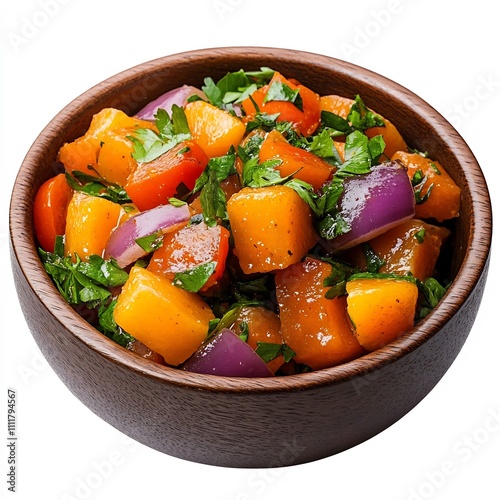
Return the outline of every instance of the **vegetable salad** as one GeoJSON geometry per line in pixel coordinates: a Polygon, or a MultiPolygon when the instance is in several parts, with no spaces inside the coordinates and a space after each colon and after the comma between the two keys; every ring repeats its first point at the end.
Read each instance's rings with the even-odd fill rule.
{"type": "Polygon", "coordinates": [[[34,201],[34,222],[41,260],[63,298],[96,328],[122,346],[157,363],[189,371],[225,376],[256,377],[293,374],[336,366],[383,347],[414,327],[443,298],[448,281],[440,272],[439,261],[450,235],[449,222],[460,214],[460,190],[439,161],[409,147],[393,123],[365,105],[361,96],[320,95],[289,76],[266,67],[256,71],[232,71],[216,82],[208,76],[200,88],[186,85],[163,94],[132,116],[110,107],[95,114],[85,135],[61,146],[58,156],[62,172],[42,184],[34,201]]]}

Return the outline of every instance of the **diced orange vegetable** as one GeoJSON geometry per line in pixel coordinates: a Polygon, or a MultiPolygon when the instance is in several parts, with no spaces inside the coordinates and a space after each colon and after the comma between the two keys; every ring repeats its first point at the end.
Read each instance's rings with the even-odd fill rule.
{"type": "Polygon", "coordinates": [[[217,263],[213,273],[200,291],[205,291],[216,283],[222,277],[229,248],[229,232],[226,228],[219,225],[211,227],[202,222],[200,223],[186,226],[176,231],[164,235],[162,246],[153,253],[148,268],[151,271],[173,279],[175,273],[187,271],[199,265],[211,262],[217,263]]]}
{"type": "Polygon", "coordinates": [[[121,110],[113,108],[104,108],[93,116],[88,130],[85,135],[94,137],[101,140],[108,131],[123,129],[128,129],[147,128],[154,130],[156,130],[155,125],[151,122],[146,120],[142,120],[136,117],[131,117],[121,110]]]}
{"type": "Polygon", "coordinates": [[[63,164],[65,169],[68,173],[72,173],[74,171],[79,171],[92,176],[98,176],[96,171],[100,147],[100,142],[97,138],[89,136],[82,136],[74,141],[63,145],[60,149],[58,155],[59,161],[63,164]]]}
{"type": "MultiPolygon", "coordinates": [[[[422,281],[433,275],[443,242],[450,234],[449,229],[432,225],[416,219],[412,219],[403,223],[373,239],[369,243],[370,247],[384,264],[378,271],[382,273],[393,273],[403,275],[410,273],[416,278],[422,281]]],[[[366,270],[366,261],[364,252],[360,246],[347,252],[349,262],[362,270],[366,270]]]]}
{"type": "Polygon", "coordinates": [[[345,160],[345,142],[334,140],[334,145],[337,151],[338,152],[342,162],[346,161],[345,160]]]}
{"type": "Polygon", "coordinates": [[[60,174],[48,180],[41,185],[35,197],[33,209],[34,225],[37,238],[41,248],[48,252],[54,252],[56,236],[63,236],[65,232],[67,208],[72,196],[73,191],[68,185],[64,174],[60,174]]]}
{"type": "Polygon", "coordinates": [[[161,355],[153,351],[144,344],[136,339],[128,344],[126,348],[146,359],[149,359],[157,363],[164,365],[166,364],[165,361],[161,355]]]}
{"type": "Polygon", "coordinates": [[[423,182],[421,192],[421,197],[426,197],[430,190],[428,198],[422,203],[416,205],[415,216],[422,219],[433,218],[439,222],[459,216],[461,191],[440,163],[417,153],[411,153],[404,151],[398,151],[393,155],[391,159],[400,161],[407,169],[410,179],[413,179],[416,173],[420,172],[422,177],[427,179],[423,182]]]}
{"type": "Polygon", "coordinates": [[[328,111],[339,116],[345,120],[349,114],[351,108],[355,101],[349,98],[337,95],[328,95],[320,97],[320,106],[322,111],[328,111]]]}
{"type": "Polygon", "coordinates": [[[74,257],[75,252],[82,260],[87,259],[90,255],[94,254],[102,256],[112,230],[118,226],[123,213],[122,207],[118,204],[102,198],[88,195],[80,192],[75,192],[72,197],[67,210],[67,214],[65,236],[65,251],[66,255],[74,257]]]}
{"type": "Polygon", "coordinates": [[[127,137],[132,135],[137,128],[147,128],[156,130],[155,125],[151,122],[132,117],[120,110],[112,108],[105,108],[93,116],[90,126],[86,133],[72,142],[64,144],[59,150],[59,159],[63,164],[66,170],[70,173],[76,170],[92,176],[100,176],[110,182],[123,185],[128,175],[138,163],[132,157],[133,145],[127,137]]]}
{"type": "Polygon", "coordinates": [[[298,363],[303,363],[315,370],[333,366],[351,360],[365,353],[353,333],[346,312],[346,297],[342,296],[332,299],[325,298],[325,294],[331,288],[324,286],[323,282],[331,273],[332,269],[330,264],[319,260],[307,257],[303,262],[297,263],[285,270],[276,272],[275,278],[276,286],[276,295],[280,310],[281,330],[284,342],[296,353],[294,360],[298,363]]]}
{"type": "Polygon", "coordinates": [[[244,135],[246,128],[240,118],[232,115],[228,112],[220,109],[207,102],[201,100],[188,103],[185,107],[185,114],[192,137],[201,147],[209,158],[226,155],[232,145],[237,151],[237,147],[244,135]]]}
{"type": "MultiPolygon", "coordinates": [[[[381,134],[386,145],[384,152],[389,159],[396,151],[405,151],[407,147],[406,143],[396,127],[387,119],[380,115],[385,125],[384,127],[373,127],[365,130],[365,134],[371,138],[381,134]]],[[[321,104],[321,109],[339,115],[346,120],[352,105],[356,101],[345,97],[334,95],[322,96],[320,100],[321,104]]]]}
{"type": "Polygon", "coordinates": [[[117,130],[111,130],[103,133],[100,143],[100,147],[96,169],[101,176],[108,181],[119,185],[124,186],[130,173],[137,167],[137,161],[131,156],[134,149],[132,142],[127,138],[133,132],[129,129],[119,129],[117,130]]]}
{"type": "Polygon", "coordinates": [[[118,297],[114,311],[114,318],[117,324],[132,336],[163,357],[166,363],[175,366],[179,365],[192,355],[205,339],[208,332],[209,323],[214,317],[210,308],[197,294],[189,292],[177,287],[167,278],[156,274],[144,268],[135,265],[131,270],[129,277],[118,297]]]}
{"type": "Polygon", "coordinates": [[[293,174],[294,177],[311,184],[316,191],[324,184],[333,172],[332,166],[314,154],[298,147],[291,145],[279,131],[273,129],[262,143],[259,154],[259,159],[261,163],[271,159],[279,159],[283,162],[275,168],[279,170],[282,177],[286,177],[293,174]]]}
{"type": "Polygon", "coordinates": [[[415,283],[403,279],[371,278],[359,278],[347,282],[347,311],[353,325],[356,336],[360,344],[368,351],[373,351],[382,347],[395,340],[413,327],[418,294],[418,288],[415,283]]]}
{"type": "Polygon", "coordinates": [[[230,224],[234,239],[235,250],[241,269],[247,274],[272,271],[285,268],[292,264],[300,261],[314,245],[317,239],[314,229],[312,215],[308,206],[293,189],[282,185],[258,188],[244,188],[229,199],[227,206],[230,224]]]}
{"type": "Polygon", "coordinates": [[[187,192],[194,187],[196,180],[201,174],[208,163],[208,159],[202,148],[194,141],[189,140],[182,142],[149,163],[140,163],[128,178],[125,188],[129,196],[140,211],[150,209],[162,204],[168,203],[168,199],[176,195],[178,190],[183,186],[187,192]]]}
{"type": "Polygon", "coordinates": [[[242,107],[245,112],[247,121],[254,119],[257,111],[273,114],[279,113],[278,121],[288,121],[292,123],[299,133],[305,136],[312,135],[319,125],[320,121],[320,96],[308,88],[291,80],[287,79],[278,72],[275,72],[269,84],[264,86],[252,93],[251,97],[246,98],[242,103],[242,107]],[[269,89],[275,83],[280,83],[286,85],[293,91],[298,89],[301,100],[302,100],[301,109],[293,102],[273,100],[266,100],[266,96],[269,89]],[[256,109],[255,104],[257,104],[258,110],[256,109]]]}
{"type": "MultiPolygon", "coordinates": [[[[282,344],[283,340],[280,331],[280,317],[276,314],[265,307],[257,306],[242,306],[239,310],[233,323],[228,327],[237,334],[241,334],[240,324],[246,323],[248,327],[248,338],[247,342],[254,350],[257,349],[259,342],[277,344],[282,344]]],[[[274,374],[284,362],[284,355],[280,355],[267,363],[268,367],[274,374]]]]}

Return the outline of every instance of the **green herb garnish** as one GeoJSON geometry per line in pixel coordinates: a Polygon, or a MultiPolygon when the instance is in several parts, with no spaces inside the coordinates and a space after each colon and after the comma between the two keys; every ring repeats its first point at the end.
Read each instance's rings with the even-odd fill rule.
{"type": "Polygon", "coordinates": [[[290,347],[285,344],[271,343],[258,341],[257,344],[256,353],[262,358],[265,363],[269,362],[281,355],[283,355],[285,362],[289,362],[296,354],[290,347]]]}
{"type": "Polygon", "coordinates": [[[190,292],[198,292],[206,283],[215,270],[217,263],[212,261],[194,267],[185,271],[176,273],[173,281],[174,285],[190,292]]]}
{"type": "Polygon", "coordinates": [[[191,135],[185,114],[184,109],[174,104],[172,107],[172,114],[171,118],[165,109],[159,109],[155,115],[155,124],[158,130],[158,133],[150,129],[139,128],[133,132],[133,135],[126,137],[133,142],[134,148],[132,155],[135,160],[141,163],[145,163],[150,162],[164,154],[178,144],[191,138],[191,135]]]}

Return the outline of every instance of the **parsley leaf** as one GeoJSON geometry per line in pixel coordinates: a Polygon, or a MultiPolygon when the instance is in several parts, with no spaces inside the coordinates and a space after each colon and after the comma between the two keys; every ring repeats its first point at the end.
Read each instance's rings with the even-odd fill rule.
{"type": "Polygon", "coordinates": [[[379,257],[377,253],[373,249],[371,245],[367,241],[361,245],[361,247],[364,253],[365,259],[366,259],[367,271],[371,273],[378,273],[381,268],[385,265],[385,261],[379,257]]]}
{"type": "Polygon", "coordinates": [[[65,173],[66,181],[71,188],[75,191],[79,191],[89,195],[99,197],[120,204],[130,203],[131,201],[125,189],[117,184],[111,183],[102,178],[89,175],[79,171],[72,171],[71,175],[67,172],[65,173]]]}
{"type": "Polygon", "coordinates": [[[214,260],[194,267],[185,271],[176,273],[173,282],[175,286],[191,292],[198,292],[208,280],[213,273],[217,264],[214,260]]]}
{"type": "Polygon", "coordinates": [[[135,160],[141,163],[147,163],[152,161],[171,149],[178,144],[191,138],[191,134],[188,125],[186,116],[183,108],[173,104],[171,118],[165,109],[159,109],[155,115],[155,124],[158,130],[158,133],[150,129],[139,128],[135,130],[132,136],[126,137],[133,142],[134,148],[132,155],[135,160]]]}
{"type": "Polygon", "coordinates": [[[280,171],[275,168],[281,164],[282,160],[278,159],[272,159],[259,163],[259,157],[255,157],[247,161],[243,166],[243,171],[242,180],[243,186],[253,187],[253,188],[277,185],[285,183],[287,179],[291,178],[294,175],[292,174],[286,178],[282,178],[280,172],[280,171]]]}
{"type": "Polygon", "coordinates": [[[385,126],[383,119],[378,115],[369,110],[364,103],[359,95],[355,95],[355,101],[351,107],[347,119],[352,125],[353,128],[357,130],[365,130],[377,126],[385,126]]]}
{"type": "Polygon", "coordinates": [[[393,273],[380,273],[364,272],[359,273],[355,273],[350,276],[347,280],[364,279],[373,279],[371,278],[379,279],[383,279],[402,280],[417,284],[418,280],[410,274],[405,275],[393,273]]]}
{"type": "Polygon", "coordinates": [[[265,363],[269,362],[281,355],[283,355],[285,362],[289,362],[296,354],[290,347],[285,344],[273,343],[258,341],[257,344],[256,353],[262,358],[265,363]]]}
{"type": "Polygon", "coordinates": [[[346,135],[353,131],[349,121],[343,118],[336,114],[326,110],[321,110],[321,122],[324,128],[328,128],[333,130],[337,133],[334,135],[346,135]]]}
{"type": "Polygon", "coordinates": [[[150,253],[156,250],[162,246],[163,242],[163,232],[160,230],[151,234],[135,239],[135,243],[145,251],[145,252],[150,253]]]}
{"type": "Polygon", "coordinates": [[[274,70],[263,66],[259,71],[246,71],[241,70],[234,72],[230,72],[216,82],[210,77],[204,78],[204,86],[202,86],[202,90],[211,104],[227,111],[234,112],[233,104],[237,104],[241,102],[249,96],[256,90],[269,82],[274,74],[274,70]]]}
{"type": "Polygon", "coordinates": [[[113,260],[107,261],[96,255],[90,256],[88,261],[82,261],[77,255],[73,263],[71,257],[49,252],[39,249],[39,254],[46,271],[65,300],[72,305],[85,304],[90,308],[97,307],[106,301],[111,295],[108,287],[124,285],[129,275],[115,264],[113,260]]]}
{"type": "Polygon", "coordinates": [[[414,191],[415,201],[417,205],[423,204],[429,198],[434,187],[434,183],[430,184],[425,193],[423,193],[423,189],[428,180],[428,176],[423,174],[422,170],[418,168],[415,172],[411,180],[411,183],[414,191]]]}
{"type": "Polygon", "coordinates": [[[422,298],[419,310],[417,314],[417,319],[422,319],[429,314],[432,309],[436,307],[445,294],[449,286],[443,286],[434,278],[430,277],[423,282],[419,280],[417,282],[422,298]]]}
{"type": "Polygon", "coordinates": [[[269,87],[263,101],[265,103],[271,101],[279,101],[290,102],[294,104],[299,110],[303,111],[302,99],[299,92],[299,89],[292,90],[290,87],[282,82],[274,81],[269,87]]]}
{"type": "Polygon", "coordinates": [[[356,270],[340,262],[327,258],[321,259],[331,265],[331,274],[323,280],[323,286],[331,288],[325,293],[325,298],[330,299],[346,294],[346,283],[348,279],[356,270]]]}
{"type": "Polygon", "coordinates": [[[218,219],[227,220],[228,218],[226,207],[226,199],[225,194],[221,187],[220,183],[228,177],[236,173],[235,160],[236,162],[236,155],[232,147],[227,155],[211,158],[203,172],[196,181],[193,190],[188,194],[191,195],[200,191],[200,199],[202,207],[204,220],[207,225],[212,226],[216,224],[218,219]]]}
{"type": "Polygon", "coordinates": [[[207,181],[203,187],[200,194],[200,199],[205,223],[209,226],[213,226],[217,224],[217,219],[228,220],[228,216],[226,206],[226,197],[224,192],[222,189],[215,170],[210,170],[207,181]]]}

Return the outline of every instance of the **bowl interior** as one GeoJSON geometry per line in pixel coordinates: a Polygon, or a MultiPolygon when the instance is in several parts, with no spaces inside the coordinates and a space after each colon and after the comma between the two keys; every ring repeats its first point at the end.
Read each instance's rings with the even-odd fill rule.
{"type": "Polygon", "coordinates": [[[12,255],[34,292],[61,324],[86,344],[115,362],[145,374],[175,384],[215,390],[238,391],[281,391],[343,380],[398,359],[434,335],[464,303],[476,284],[487,262],[491,237],[491,207],[487,187],[480,168],[471,152],[457,132],[436,110],[405,88],[377,74],[349,63],[324,56],[291,50],[250,47],[235,47],[200,50],[157,59],[129,69],[95,86],[74,100],[51,121],[36,140],[26,157],[17,177],[12,196],[10,225],[12,255]],[[452,252],[449,261],[449,274],[455,280],[441,304],[416,328],[388,346],[349,363],[311,373],[273,379],[231,379],[193,374],[159,366],[121,348],[92,328],[64,302],[45,273],[37,256],[32,219],[32,205],[38,186],[61,169],[56,160],[59,147],[85,133],[93,114],[105,107],[115,107],[132,114],[153,99],[170,89],[186,84],[201,86],[206,75],[217,79],[229,71],[257,69],[266,65],[296,79],[322,95],[337,94],[349,97],[360,94],[366,104],[394,123],[412,148],[424,151],[441,162],[462,190],[462,210],[459,219],[453,222],[452,252]]]}

